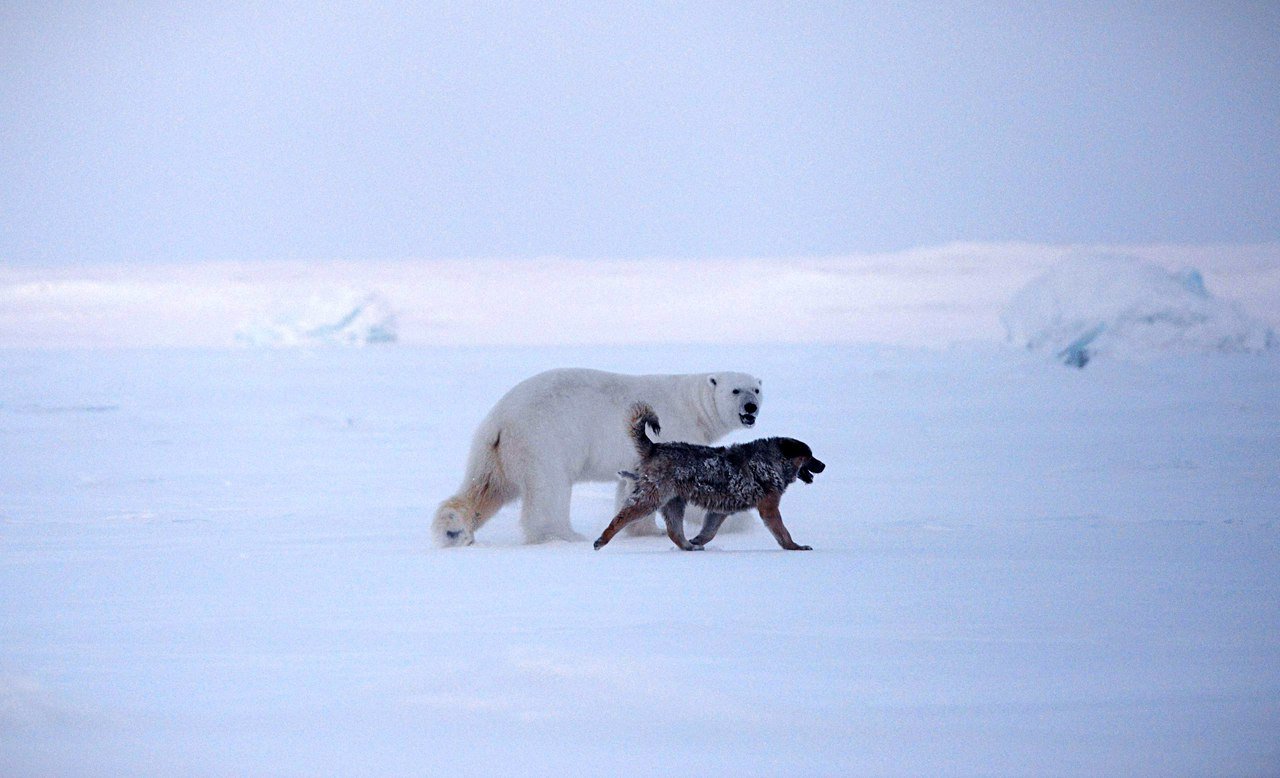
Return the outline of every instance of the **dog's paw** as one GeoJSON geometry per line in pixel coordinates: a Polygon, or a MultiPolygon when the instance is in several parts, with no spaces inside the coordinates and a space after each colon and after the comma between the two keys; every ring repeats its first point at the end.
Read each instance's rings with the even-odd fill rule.
{"type": "Polygon", "coordinates": [[[794,545],[790,550],[808,551],[813,550],[811,546],[805,545],[794,545]]]}
{"type": "Polygon", "coordinates": [[[606,542],[602,539],[597,539],[593,544],[593,550],[599,550],[606,542]]]}
{"type": "Polygon", "coordinates": [[[696,551],[701,551],[705,550],[705,545],[691,541],[688,548],[685,550],[696,551]]]}

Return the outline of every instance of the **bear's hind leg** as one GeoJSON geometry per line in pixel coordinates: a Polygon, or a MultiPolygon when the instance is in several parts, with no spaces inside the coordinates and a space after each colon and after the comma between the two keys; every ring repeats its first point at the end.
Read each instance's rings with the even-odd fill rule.
{"type": "Polygon", "coordinates": [[[530,473],[522,491],[522,502],[520,522],[526,543],[539,543],[555,540],[582,541],[587,538],[573,530],[570,521],[570,508],[572,485],[565,479],[535,472],[530,473]]]}

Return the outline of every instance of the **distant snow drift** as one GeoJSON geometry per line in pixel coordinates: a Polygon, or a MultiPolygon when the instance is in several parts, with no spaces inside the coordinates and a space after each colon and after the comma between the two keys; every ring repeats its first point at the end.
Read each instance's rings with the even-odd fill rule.
{"type": "MultiPolygon", "coordinates": [[[[1015,294],[1037,276],[1080,254],[1079,247],[1013,244],[957,244],[898,252],[837,257],[609,260],[601,259],[477,259],[400,261],[226,262],[188,264],[19,267],[0,265],[0,347],[274,347],[357,346],[394,342],[409,345],[600,345],[701,343],[884,344],[941,348],[959,341],[999,341],[1004,337],[999,314],[1015,294]]],[[[1280,324],[1280,243],[1229,247],[1154,246],[1088,250],[1122,252],[1162,268],[1197,267],[1216,296],[1239,301],[1248,315],[1280,324]]],[[[1156,281],[1125,276],[1111,284],[1070,279],[1069,297],[1094,299],[1098,286],[1111,299],[1114,285],[1163,298],[1174,294],[1146,289],[1156,281]]]]}
{"type": "Polygon", "coordinates": [[[1262,321],[1247,314],[1238,303],[1217,299],[1207,291],[1201,272],[1190,268],[1174,272],[1132,257],[1113,255],[1085,255],[1071,258],[1035,279],[1014,296],[1002,314],[1008,340],[1031,350],[1046,352],[1069,366],[1083,367],[1096,356],[1103,355],[1125,359],[1143,359],[1162,354],[1262,352],[1276,343],[1274,332],[1262,321]]]}

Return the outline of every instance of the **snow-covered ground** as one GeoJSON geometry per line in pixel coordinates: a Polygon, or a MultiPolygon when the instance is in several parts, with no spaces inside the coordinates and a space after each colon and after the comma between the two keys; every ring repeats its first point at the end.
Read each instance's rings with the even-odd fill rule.
{"type": "MultiPolygon", "coordinates": [[[[6,775],[629,774],[878,774],[1269,775],[1280,767],[1280,365],[1273,356],[1212,356],[1145,363],[1100,362],[1078,372],[1002,345],[934,351],[896,347],[736,346],[0,351],[0,772],[6,775]],[[830,467],[811,486],[795,485],[782,504],[789,528],[813,553],[781,552],[763,528],[719,537],[705,553],[678,553],[664,538],[621,539],[597,553],[586,543],[520,547],[513,509],[498,515],[470,549],[430,549],[428,514],[456,485],[472,425],[507,386],[538,369],[567,364],[639,371],[737,367],[762,374],[768,394],[758,433],[801,436],[830,467]]],[[[585,484],[574,499],[575,527],[591,536],[609,520],[611,488],[585,484]]]]}
{"type": "MultiPolygon", "coordinates": [[[[1003,339],[999,313],[1016,292],[1059,260],[1042,252],[1002,260],[990,251],[968,265],[854,260],[704,264],[543,265],[458,267],[452,299],[425,278],[414,288],[402,268],[272,269],[240,287],[224,287],[227,267],[97,270],[0,272],[0,341],[38,347],[0,349],[0,776],[90,775],[1276,775],[1280,760],[1280,354],[1146,354],[1142,361],[1099,358],[1077,371],[1003,339]],[[432,549],[427,524],[436,504],[456,488],[473,425],[511,384],[543,368],[574,365],[641,373],[741,369],[762,376],[767,397],[755,435],[791,435],[809,442],[828,470],[788,491],[781,508],[791,533],[814,552],[782,552],[762,526],[718,537],[704,553],[677,552],[665,538],[620,538],[598,553],[585,543],[520,546],[514,506],[497,515],[469,549],[432,549]],[[360,339],[305,336],[330,323],[324,314],[397,331],[399,342],[362,348],[247,348],[240,344],[354,343],[360,339]],[[492,343],[520,313],[467,307],[494,288],[513,301],[525,283],[527,327],[492,343]],[[594,298],[614,283],[616,308],[594,298]],[[448,310],[421,307],[434,294],[448,310]]],[[[1209,290],[1275,327],[1275,266],[1259,248],[1216,263],[1161,254],[1164,267],[1198,266],[1209,290]]],[[[577,488],[574,527],[593,538],[611,517],[612,486],[577,488]]]]}

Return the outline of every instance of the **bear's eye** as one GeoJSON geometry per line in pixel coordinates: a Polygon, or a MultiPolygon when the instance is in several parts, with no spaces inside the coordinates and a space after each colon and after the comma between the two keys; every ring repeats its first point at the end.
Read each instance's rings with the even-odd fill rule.
{"type": "Polygon", "coordinates": [[[740,394],[740,389],[734,389],[732,392],[732,394],[736,395],[740,394]]]}

